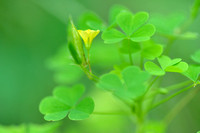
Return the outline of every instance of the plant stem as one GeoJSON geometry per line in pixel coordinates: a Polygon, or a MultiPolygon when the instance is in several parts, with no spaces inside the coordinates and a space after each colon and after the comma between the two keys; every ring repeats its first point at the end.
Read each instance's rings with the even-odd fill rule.
{"type": "Polygon", "coordinates": [[[193,99],[196,94],[198,94],[198,91],[200,91],[199,87],[198,89],[195,89],[191,91],[188,95],[182,98],[182,100],[180,100],[177,104],[168,114],[164,119],[165,123],[168,125],[175,117],[189,102],[193,99]]]}
{"type": "Polygon", "coordinates": [[[90,58],[89,49],[87,50],[87,54],[88,58],[87,56],[88,60],[88,64],[90,73],[92,73],[92,71],[90,63],[90,58]]]}
{"type": "Polygon", "coordinates": [[[159,76],[158,76],[154,78],[152,82],[151,82],[147,88],[146,93],[145,91],[145,95],[150,89],[157,80],[158,80],[159,76]]]}
{"type": "Polygon", "coordinates": [[[99,78],[99,77],[95,75],[89,71],[88,72],[88,68],[87,70],[84,66],[80,66],[83,71],[87,76],[89,79],[95,82],[98,82],[99,78]]]}
{"type": "Polygon", "coordinates": [[[131,65],[133,65],[133,61],[132,56],[130,43],[130,39],[128,39],[129,52],[129,60],[131,65]]]}
{"type": "Polygon", "coordinates": [[[142,100],[138,102],[137,107],[136,115],[137,117],[137,129],[136,133],[144,133],[143,129],[144,123],[144,115],[142,105],[143,101],[142,100]]]}
{"type": "Polygon", "coordinates": [[[178,89],[190,84],[191,83],[193,82],[189,80],[186,81],[173,85],[170,86],[165,88],[166,90],[170,90],[169,91],[178,89]]]}
{"type": "Polygon", "coordinates": [[[158,104],[152,105],[154,106],[149,109],[151,109],[155,108],[164,103],[168,101],[178,95],[188,90],[194,86],[193,84],[183,89],[181,89],[181,90],[166,98],[157,103],[158,104]]]}

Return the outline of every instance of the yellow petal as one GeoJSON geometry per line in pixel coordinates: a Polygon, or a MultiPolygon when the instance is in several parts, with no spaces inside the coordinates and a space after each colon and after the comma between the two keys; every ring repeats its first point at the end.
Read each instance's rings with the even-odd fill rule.
{"type": "Polygon", "coordinates": [[[89,29],[84,31],[82,30],[78,30],[78,31],[84,42],[86,48],[89,49],[90,49],[93,39],[99,34],[100,30],[91,30],[89,29]]]}

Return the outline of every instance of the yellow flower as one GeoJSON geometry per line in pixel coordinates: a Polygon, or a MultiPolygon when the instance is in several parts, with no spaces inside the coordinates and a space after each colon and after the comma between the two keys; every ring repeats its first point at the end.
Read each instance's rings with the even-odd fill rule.
{"type": "Polygon", "coordinates": [[[84,42],[86,49],[89,50],[91,46],[93,39],[99,34],[100,30],[91,30],[90,29],[86,30],[82,31],[84,30],[78,30],[78,32],[82,38],[84,42]]]}

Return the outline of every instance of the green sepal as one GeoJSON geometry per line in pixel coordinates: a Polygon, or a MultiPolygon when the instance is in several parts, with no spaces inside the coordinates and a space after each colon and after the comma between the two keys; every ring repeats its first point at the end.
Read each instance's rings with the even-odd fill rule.
{"type": "Polygon", "coordinates": [[[74,24],[72,19],[70,17],[70,24],[68,28],[68,46],[71,54],[76,63],[80,65],[86,65],[85,53],[84,53],[82,41],[80,36],[74,24]]]}

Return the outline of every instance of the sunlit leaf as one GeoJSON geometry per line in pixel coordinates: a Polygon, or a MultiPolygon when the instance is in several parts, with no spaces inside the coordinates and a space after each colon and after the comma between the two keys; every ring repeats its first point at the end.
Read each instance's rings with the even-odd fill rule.
{"type": "Polygon", "coordinates": [[[176,72],[180,73],[185,72],[188,68],[188,64],[185,62],[180,61],[182,60],[181,58],[171,59],[167,56],[162,56],[158,58],[158,62],[159,62],[163,70],[165,70],[167,72],[176,72]]]}
{"type": "Polygon", "coordinates": [[[105,43],[114,43],[122,41],[126,36],[122,33],[119,31],[115,29],[109,29],[105,31],[104,31],[102,35],[102,39],[103,39],[105,43]]]}
{"type": "Polygon", "coordinates": [[[142,71],[137,67],[133,66],[133,67],[131,66],[126,68],[122,71],[122,76],[123,78],[127,88],[130,92],[131,93],[133,98],[136,98],[144,94],[146,90],[145,84],[147,80],[148,80],[150,76],[147,72],[143,71],[142,71]]]}
{"type": "Polygon", "coordinates": [[[82,95],[83,95],[84,91],[84,87],[79,85],[69,88],[61,86],[54,89],[53,96],[51,96],[47,97],[42,100],[39,108],[41,113],[45,115],[44,118],[45,120],[50,121],[56,121],[60,120],[64,118],[74,109],[72,115],[74,117],[70,117],[70,119],[75,120],[81,120],[89,117],[89,116],[92,112],[94,108],[94,104],[92,100],[93,99],[87,100],[83,100],[78,103],[79,100],[82,95]],[[84,111],[87,115],[88,116],[85,115],[83,116],[84,111]]]}
{"type": "Polygon", "coordinates": [[[181,62],[175,65],[168,66],[165,70],[167,72],[176,72],[181,73],[187,71],[188,67],[188,64],[185,62],[181,62]]]}
{"type": "Polygon", "coordinates": [[[137,42],[145,41],[149,40],[151,36],[155,33],[155,28],[152,24],[148,24],[140,28],[135,32],[131,35],[131,40],[137,42]]]}
{"type": "Polygon", "coordinates": [[[134,17],[132,13],[127,11],[126,12],[122,12],[118,15],[116,20],[121,29],[128,35],[131,35],[133,33],[134,29],[133,21],[134,17]]]}
{"type": "Polygon", "coordinates": [[[121,80],[117,75],[113,74],[106,74],[102,76],[101,77],[99,83],[97,84],[98,86],[99,87],[107,90],[113,92],[113,94],[122,99],[129,101],[131,101],[131,99],[136,99],[144,94],[146,90],[146,83],[149,78],[150,75],[146,72],[140,70],[138,67],[134,66],[130,66],[126,68],[121,72],[122,78],[121,80]]]}
{"type": "Polygon", "coordinates": [[[144,44],[143,43],[143,48],[141,52],[141,56],[142,56],[147,59],[152,60],[153,60],[161,55],[163,51],[163,46],[158,44],[156,44],[152,42],[148,42],[144,44]]]}
{"type": "Polygon", "coordinates": [[[92,113],[94,109],[94,103],[92,99],[90,98],[86,98],[84,99],[79,103],[75,106],[76,107],[72,109],[69,114],[69,119],[74,120],[82,120],[88,118],[92,113]]]}
{"type": "Polygon", "coordinates": [[[161,76],[165,74],[165,71],[160,68],[159,66],[154,63],[149,61],[150,62],[146,62],[144,68],[145,66],[145,70],[151,74],[154,75],[161,76]]]}

